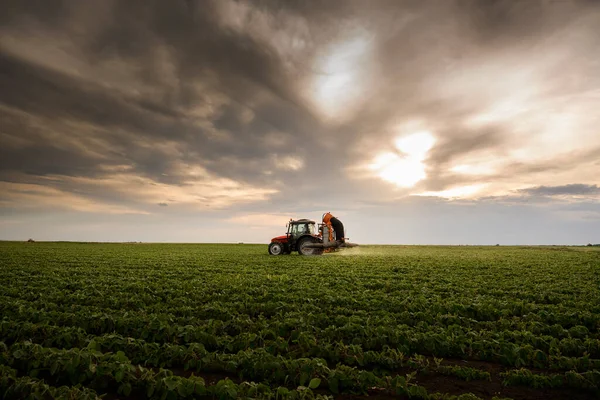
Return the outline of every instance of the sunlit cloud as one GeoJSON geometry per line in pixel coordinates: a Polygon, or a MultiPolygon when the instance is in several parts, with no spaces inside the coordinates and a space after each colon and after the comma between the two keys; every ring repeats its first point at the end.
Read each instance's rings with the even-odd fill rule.
{"type": "Polygon", "coordinates": [[[489,175],[495,172],[494,168],[490,165],[481,164],[479,165],[465,164],[461,164],[450,168],[449,170],[456,173],[460,174],[471,175],[489,175]]]}
{"type": "Polygon", "coordinates": [[[160,182],[147,178],[125,173],[115,174],[101,178],[65,177],[64,179],[74,185],[90,189],[103,190],[146,205],[160,203],[189,206],[197,208],[208,207],[215,209],[224,208],[232,205],[266,200],[269,196],[278,192],[276,189],[264,188],[244,184],[230,179],[215,177],[199,166],[190,167],[188,177],[177,184],[171,184],[160,182]]]}
{"type": "Polygon", "coordinates": [[[149,214],[147,211],[130,207],[120,204],[105,202],[95,199],[91,199],[83,195],[62,190],[47,185],[6,182],[0,181],[0,192],[2,192],[0,199],[0,207],[4,207],[24,210],[46,210],[50,209],[65,210],[73,210],[83,212],[114,214],[149,214]]]}
{"type": "MultiPolygon", "coordinates": [[[[596,111],[600,105],[594,89],[589,88],[600,83],[596,75],[589,74],[593,64],[589,58],[576,61],[573,44],[577,31],[573,30],[559,34],[552,41],[541,41],[536,47],[516,46],[509,52],[497,52],[474,62],[462,65],[459,73],[437,77],[431,81],[431,90],[443,98],[456,99],[457,105],[471,110],[463,121],[464,128],[474,131],[501,126],[504,146],[496,147],[495,170],[499,171],[515,162],[533,165],[556,157],[563,153],[576,151],[593,146],[600,146],[600,136],[597,132],[600,116],[596,111]],[[462,97],[465,92],[469,96],[462,97]]],[[[455,160],[455,164],[473,164],[464,160],[455,160]]],[[[470,173],[478,169],[474,168],[455,172],[470,173]]]]}
{"type": "Polygon", "coordinates": [[[396,152],[385,152],[378,155],[369,166],[369,169],[375,173],[380,179],[393,184],[399,187],[411,187],[420,181],[426,178],[425,161],[428,152],[435,143],[435,137],[430,133],[425,131],[398,138],[395,142],[396,152]]]}
{"type": "Polygon", "coordinates": [[[289,155],[285,156],[278,156],[276,155],[272,157],[273,163],[274,168],[283,170],[292,171],[298,171],[304,167],[304,160],[296,156],[289,155]]]}
{"type": "Polygon", "coordinates": [[[449,199],[462,198],[472,198],[488,185],[484,184],[475,184],[477,185],[460,186],[440,191],[430,191],[419,193],[415,193],[410,195],[416,196],[433,197],[437,197],[449,199]]]}
{"type": "Polygon", "coordinates": [[[328,48],[322,56],[317,59],[316,68],[317,72],[313,84],[313,99],[319,107],[319,111],[323,113],[329,118],[335,118],[340,117],[341,113],[349,113],[357,101],[365,92],[368,84],[367,69],[367,62],[370,58],[369,53],[371,44],[367,36],[362,35],[335,44],[328,48]]]}
{"type": "Polygon", "coordinates": [[[407,155],[410,158],[421,160],[425,159],[426,154],[433,146],[436,140],[431,133],[425,131],[398,138],[395,142],[396,148],[407,155]]]}
{"type": "Polygon", "coordinates": [[[18,208],[36,207],[40,209],[49,208],[69,209],[79,211],[102,213],[127,213],[148,214],[155,211],[155,205],[167,206],[174,205],[200,209],[220,209],[240,204],[264,201],[279,190],[268,188],[263,188],[241,183],[231,179],[214,176],[201,166],[181,164],[173,168],[174,173],[179,174],[181,180],[176,184],[161,182],[135,174],[126,165],[102,168],[108,173],[95,177],[48,175],[39,179],[34,183],[16,183],[0,181],[0,206],[18,208]]]}

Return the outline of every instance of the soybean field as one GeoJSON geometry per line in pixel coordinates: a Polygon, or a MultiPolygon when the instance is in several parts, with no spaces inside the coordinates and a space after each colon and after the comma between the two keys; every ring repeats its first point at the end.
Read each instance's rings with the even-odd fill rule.
{"type": "Polygon", "coordinates": [[[297,255],[269,256],[265,245],[50,243],[0,242],[0,398],[165,399],[211,398],[336,399],[382,398],[421,399],[595,399],[600,395],[600,249],[588,247],[513,247],[365,246],[309,258],[297,255]]]}

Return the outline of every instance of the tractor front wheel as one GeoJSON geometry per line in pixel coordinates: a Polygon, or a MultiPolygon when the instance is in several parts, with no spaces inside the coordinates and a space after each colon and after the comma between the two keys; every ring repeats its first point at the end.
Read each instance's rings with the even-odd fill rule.
{"type": "Polygon", "coordinates": [[[298,250],[298,253],[305,256],[320,255],[323,253],[323,249],[314,248],[306,247],[307,244],[316,243],[318,243],[318,240],[311,237],[305,237],[299,241],[297,246],[298,250]]]}
{"type": "Polygon", "coordinates": [[[282,244],[278,242],[273,242],[269,244],[268,250],[270,255],[280,255],[284,254],[284,249],[282,244]]]}

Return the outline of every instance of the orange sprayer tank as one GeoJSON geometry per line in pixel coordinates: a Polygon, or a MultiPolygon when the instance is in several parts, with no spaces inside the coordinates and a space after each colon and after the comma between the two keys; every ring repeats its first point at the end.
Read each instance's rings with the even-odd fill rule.
{"type": "Polygon", "coordinates": [[[333,215],[328,212],[327,213],[323,215],[323,242],[326,243],[331,242],[334,240],[333,233],[333,229],[330,221],[333,216],[333,215]]]}

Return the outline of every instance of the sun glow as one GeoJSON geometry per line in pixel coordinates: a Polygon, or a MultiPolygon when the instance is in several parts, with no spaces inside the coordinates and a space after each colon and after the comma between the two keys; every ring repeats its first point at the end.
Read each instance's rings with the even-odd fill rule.
{"type": "Polygon", "coordinates": [[[418,182],[426,178],[425,166],[424,161],[429,151],[435,143],[435,137],[430,133],[425,131],[398,138],[394,143],[397,151],[393,152],[386,152],[378,155],[370,165],[369,168],[377,174],[383,180],[394,184],[399,187],[412,187],[418,182]]]}
{"type": "Polygon", "coordinates": [[[450,171],[458,174],[469,175],[489,175],[494,174],[495,170],[491,164],[460,164],[449,168],[450,171]]]}
{"type": "Polygon", "coordinates": [[[441,191],[431,192],[426,192],[414,194],[411,194],[415,196],[436,197],[441,197],[449,199],[456,198],[467,198],[472,196],[488,185],[484,184],[476,184],[478,185],[461,186],[441,191]]]}

